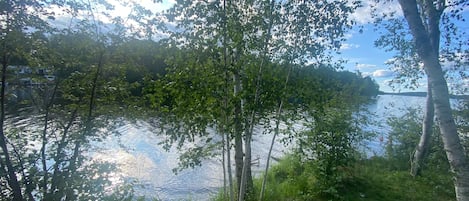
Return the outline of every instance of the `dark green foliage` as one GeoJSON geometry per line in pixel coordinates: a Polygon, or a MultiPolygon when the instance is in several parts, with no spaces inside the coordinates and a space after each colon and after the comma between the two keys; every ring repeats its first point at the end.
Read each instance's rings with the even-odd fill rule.
{"type": "Polygon", "coordinates": [[[387,121],[392,128],[387,140],[386,149],[386,156],[391,160],[395,160],[395,163],[393,163],[397,169],[402,170],[410,168],[410,159],[419,141],[420,136],[422,132],[421,127],[421,119],[419,111],[415,109],[410,109],[405,115],[393,117],[389,117],[387,121]]]}
{"type": "MultiPolygon", "coordinates": [[[[392,161],[390,169],[403,170],[410,170],[410,159],[418,143],[422,132],[421,118],[421,113],[418,109],[409,109],[401,116],[389,117],[388,122],[392,129],[388,137],[386,147],[386,156],[388,160],[392,161]]],[[[440,135],[439,130],[435,125],[430,142],[430,148],[423,163],[423,170],[448,170],[449,168],[440,135]]]]}
{"type": "Polygon", "coordinates": [[[451,177],[448,170],[438,169],[433,169],[430,171],[425,171],[421,177],[414,178],[409,173],[408,169],[402,170],[390,169],[395,161],[380,157],[373,157],[373,158],[360,161],[354,166],[355,184],[348,186],[349,194],[348,200],[380,200],[384,201],[407,200],[414,200],[418,201],[433,200],[439,201],[450,200],[455,200],[454,190],[451,177]]]}
{"type": "MultiPolygon", "coordinates": [[[[445,170],[424,170],[423,176],[414,179],[408,172],[408,170],[393,170],[389,168],[394,162],[382,157],[376,157],[358,160],[352,163],[347,170],[342,170],[347,177],[343,180],[340,198],[334,198],[323,193],[321,189],[316,187],[320,184],[315,168],[314,162],[302,162],[302,158],[296,155],[287,155],[271,168],[268,174],[268,180],[265,193],[265,200],[285,201],[290,200],[306,201],[311,200],[323,201],[334,200],[361,201],[374,201],[378,200],[383,201],[409,200],[422,201],[430,200],[441,201],[449,201],[454,200],[454,190],[452,186],[451,176],[445,170]]],[[[255,178],[254,183],[256,189],[260,188],[262,181],[255,178]]],[[[220,197],[216,197],[211,200],[224,200],[220,197]]]]}
{"type": "Polygon", "coordinates": [[[156,80],[147,80],[144,89],[145,100],[150,104],[150,107],[155,109],[158,116],[161,130],[167,136],[162,144],[165,148],[169,149],[172,145],[176,144],[178,149],[193,150],[181,155],[181,166],[179,169],[200,165],[202,159],[212,155],[217,142],[212,140],[215,136],[208,135],[208,128],[216,128],[216,123],[221,120],[222,112],[221,102],[223,93],[224,79],[222,69],[216,67],[218,64],[210,53],[202,50],[178,50],[169,55],[167,60],[170,65],[166,69],[166,75],[156,80]],[[194,144],[195,147],[184,147],[188,144],[194,144]]]}
{"type": "MultiPolygon", "coordinates": [[[[276,165],[273,166],[269,172],[267,179],[268,179],[267,186],[265,194],[265,200],[286,200],[297,199],[302,200],[312,196],[313,192],[313,186],[315,186],[317,181],[314,172],[314,168],[312,163],[306,162],[302,162],[301,158],[297,156],[293,155],[289,155],[284,158],[276,165]]],[[[255,186],[259,189],[262,181],[259,179],[255,179],[255,186]]]]}
{"type": "Polygon", "coordinates": [[[347,71],[338,71],[330,66],[318,66],[311,65],[295,70],[292,76],[291,92],[287,94],[289,99],[301,104],[306,108],[313,108],[317,110],[321,110],[320,107],[335,107],[335,105],[341,105],[339,101],[343,101],[350,105],[359,104],[364,102],[377,95],[379,90],[377,84],[371,78],[367,77],[363,78],[360,73],[354,73],[347,71]]]}
{"type": "Polygon", "coordinates": [[[464,147],[466,152],[466,156],[469,156],[469,99],[464,99],[466,100],[460,100],[457,107],[454,112],[456,124],[458,125],[458,131],[460,135],[462,143],[464,147]]]}
{"type": "Polygon", "coordinates": [[[358,128],[354,127],[351,113],[345,108],[340,109],[336,108],[331,108],[321,112],[315,113],[311,122],[307,125],[311,130],[302,133],[297,139],[299,144],[299,154],[305,163],[311,163],[316,180],[313,186],[315,190],[316,196],[325,197],[335,200],[342,200],[346,183],[349,179],[350,175],[349,171],[352,165],[359,155],[356,151],[356,145],[365,137],[358,128]]]}
{"type": "Polygon", "coordinates": [[[360,95],[370,97],[377,96],[379,92],[379,87],[378,83],[369,76],[366,76],[363,81],[362,79],[360,85],[359,83],[360,89],[360,95]]]}
{"type": "MultiPolygon", "coordinates": [[[[408,172],[408,170],[395,170],[389,168],[394,162],[383,157],[373,157],[369,159],[363,159],[355,161],[346,169],[342,170],[347,177],[343,180],[340,198],[331,197],[323,193],[317,188],[319,175],[315,171],[314,162],[302,162],[301,157],[294,155],[287,155],[271,168],[268,174],[268,180],[266,188],[265,200],[274,201],[296,200],[301,201],[307,201],[311,200],[322,201],[336,200],[359,201],[388,201],[407,200],[424,201],[428,200],[443,201],[450,201],[454,200],[454,190],[452,186],[451,176],[445,170],[428,171],[422,176],[414,179],[408,172]]],[[[254,182],[256,188],[260,188],[262,180],[256,179],[254,182]]],[[[224,199],[216,198],[212,200],[222,200],[224,199]]]]}

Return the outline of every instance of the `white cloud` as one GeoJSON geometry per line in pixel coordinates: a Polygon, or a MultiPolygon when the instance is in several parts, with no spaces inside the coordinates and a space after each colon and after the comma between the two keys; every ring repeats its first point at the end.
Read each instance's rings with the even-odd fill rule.
{"type": "Polygon", "coordinates": [[[353,20],[354,20],[360,24],[364,24],[373,23],[372,14],[373,13],[380,15],[389,14],[395,12],[398,16],[402,16],[402,12],[399,3],[396,1],[390,1],[392,2],[384,1],[380,1],[380,3],[376,3],[375,0],[366,0],[362,1],[362,7],[358,8],[351,16],[353,20]]]}
{"type": "Polygon", "coordinates": [[[389,65],[391,65],[396,62],[397,59],[395,58],[391,58],[387,59],[384,63],[384,64],[389,65]]]}
{"type": "Polygon", "coordinates": [[[342,44],[340,48],[341,51],[346,50],[357,48],[358,48],[361,46],[357,44],[343,43],[342,44]]]}
{"type": "Polygon", "coordinates": [[[349,32],[344,34],[344,39],[349,39],[353,37],[356,32],[355,31],[351,31],[349,32]]]}
{"type": "Polygon", "coordinates": [[[362,77],[366,77],[373,76],[373,73],[371,72],[362,72],[361,75],[362,73],[362,77]]]}
{"type": "Polygon", "coordinates": [[[373,77],[390,77],[394,75],[395,74],[391,71],[382,69],[378,69],[380,70],[377,70],[372,73],[373,77]]]}
{"type": "Polygon", "coordinates": [[[373,64],[367,64],[359,63],[358,65],[357,63],[355,67],[359,70],[361,71],[364,70],[370,69],[372,68],[376,68],[377,66],[373,64]]]}
{"type": "Polygon", "coordinates": [[[387,85],[389,85],[393,83],[393,80],[391,79],[385,79],[387,80],[383,80],[383,83],[387,85]]]}

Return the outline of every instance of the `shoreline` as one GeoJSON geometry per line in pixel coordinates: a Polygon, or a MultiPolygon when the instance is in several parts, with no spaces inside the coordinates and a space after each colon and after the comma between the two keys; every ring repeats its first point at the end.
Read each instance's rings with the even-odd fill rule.
{"type": "MultiPolygon", "coordinates": [[[[427,92],[398,92],[400,93],[392,92],[386,92],[380,91],[379,90],[378,95],[389,95],[406,96],[422,97],[426,97],[427,96],[427,92]]],[[[466,99],[467,100],[469,99],[469,95],[458,95],[450,94],[450,98],[453,99],[457,99],[462,100],[466,99]]]]}

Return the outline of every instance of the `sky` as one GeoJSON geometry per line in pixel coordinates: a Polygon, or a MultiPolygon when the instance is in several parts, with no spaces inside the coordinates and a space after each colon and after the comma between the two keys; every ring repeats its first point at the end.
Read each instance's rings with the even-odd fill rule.
{"type": "MultiPolygon", "coordinates": [[[[425,78],[418,80],[418,86],[414,89],[410,89],[403,86],[396,85],[390,86],[389,82],[394,78],[395,74],[386,63],[392,59],[395,53],[391,52],[387,52],[383,49],[374,46],[374,41],[378,39],[382,30],[378,29],[372,24],[371,7],[373,0],[363,0],[363,7],[359,8],[352,16],[352,18],[359,23],[347,36],[347,40],[342,46],[341,56],[349,62],[345,65],[345,69],[351,71],[360,71],[365,76],[371,76],[380,86],[380,91],[391,92],[424,91],[427,91],[426,83],[427,81],[425,78]],[[362,26],[363,32],[358,31],[358,26],[362,26]]],[[[396,16],[403,17],[402,11],[396,0],[393,3],[378,7],[377,13],[385,13],[396,12],[396,16]]],[[[460,29],[462,31],[466,32],[467,41],[469,41],[469,25],[463,22],[458,22],[457,25],[460,29]]],[[[469,79],[464,80],[457,80],[454,82],[460,82],[464,88],[469,88],[469,79]]],[[[464,8],[464,19],[469,20],[469,8],[464,8]]],[[[444,70],[450,67],[450,63],[442,63],[444,70]]],[[[459,89],[461,85],[458,85],[453,92],[454,93],[459,89]]],[[[449,85],[457,86],[455,84],[448,80],[449,85]]],[[[469,72],[469,67],[466,66],[466,72],[469,72]]]]}
{"type": "MultiPolygon", "coordinates": [[[[358,33],[358,31],[352,31],[352,34],[342,46],[341,57],[348,61],[345,65],[345,69],[353,72],[360,71],[363,76],[371,76],[380,86],[380,90],[387,92],[410,91],[412,90],[401,88],[392,89],[387,83],[393,78],[394,74],[385,63],[393,57],[393,53],[384,51],[384,50],[374,46],[374,41],[378,39],[379,35],[373,29],[375,28],[370,24],[365,24],[363,33],[358,33]]],[[[420,91],[425,90],[425,86],[417,89],[420,91]]]]}
{"type": "MultiPolygon", "coordinates": [[[[394,78],[394,73],[390,69],[386,62],[393,58],[394,54],[374,46],[374,42],[380,37],[379,32],[373,24],[373,19],[371,13],[373,2],[375,0],[366,0],[362,2],[362,7],[357,9],[353,15],[352,13],[352,19],[359,23],[349,33],[347,39],[342,46],[341,56],[349,62],[345,65],[345,69],[351,71],[360,71],[363,76],[371,76],[380,86],[380,91],[391,92],[418,91],[426,91],[425,84],[413,90],[397,86],[391,87],[388,83],[394,78]],[[362,32],[357,31],[361,28],[362,32]]],[[[384,6],[376,7],[378,13],[385,13],[396,12],[398,17],[403,17],[400,6],[397,2],[392,3],[384,6]]],[[[424,83],[425,79],[420,82],[424,83]]]]}
{"type": "MultiPolygon", "coordinates": [[[[419,80],[420,86],[415,89],[409,89],[399,86],[390,87],[388,83],[393,79],[394,73],[390,70],[390,66],[386,65],[386,62],[393,58],[393,53],[385,51],[374,46],[374,41],[379,37],[379,33],[372,24],[371,10],[374,0],[362,0],[363,7],[360,8],[350,17],[358,23],[357,26],[346,34],[347,39],[342,46],[340,57],[348,61],[344,66],[346,70],[354,72],[359,71],[365,76],[371,76],[380,86],[380,91],[391,92],[418,91],[426,91],[426,79],[419,80]],[[362,28],[363,32],[358,31],[358,25],[362,28]]],[[[151,10],[156,12],[170,8],[177,0],[163,0],[163,3],[154,4],[154,0],[107,0],[111,3],[115,5],[115,11],[116,15],[125,16],[131,12],[128,2],[131,1],[138,3],[146,8],[151,8],[151,10]]],[[[387,13],[395,11],[397,15],[403,17],[398,3],[395,1],[384,6],[377,7],[377,13],[387,13]]],[[[469,18],[469,8],[466,8],[465,17],[469,18]]],[[[463,30],[469,32],[469,26],[463,26],[463,30]]],[[[465,80],[465,84],[469,89],[469,80],[465,80]]]]}

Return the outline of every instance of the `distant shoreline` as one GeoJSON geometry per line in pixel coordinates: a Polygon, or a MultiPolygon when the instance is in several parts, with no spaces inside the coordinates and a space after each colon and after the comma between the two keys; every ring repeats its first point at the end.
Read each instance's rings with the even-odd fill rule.
{"type": "MultiPolygon", "coordinates": [[[[422,97],[426,97],[427,96],[427,92],[399,92],[401,93],[387,92],[380,91],[379,90],[378,95],[389,95],[406,96],[422,97]]],[[[453,99],[469,99],[469,95],[456,95],[450,94],[450,98],[453,99]]]]}

